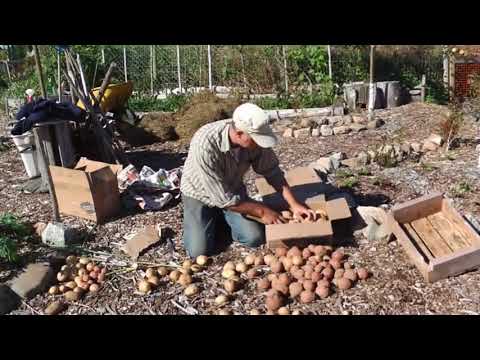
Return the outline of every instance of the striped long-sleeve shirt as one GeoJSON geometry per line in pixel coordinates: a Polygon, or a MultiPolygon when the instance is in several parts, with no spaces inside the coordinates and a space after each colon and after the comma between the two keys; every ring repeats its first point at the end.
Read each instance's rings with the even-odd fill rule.
{"type": "Polygon", "coordinates": [[[214,122],[206,125],[199,129],[192,139],[183,171],[180,190],[184,195],[198,200],[211,207],[225,208],[236,205],[247,198],[246,188],[243,182],[243,176],[251,166],[256,173],[264,176],[272,186],[277,187],[285,182],[283,173],[280,169],[278,160],[273,150],[258,147],[254,150],[250,150],[231,146],[229,136],[229,131],[231,119],[214,122]]]}

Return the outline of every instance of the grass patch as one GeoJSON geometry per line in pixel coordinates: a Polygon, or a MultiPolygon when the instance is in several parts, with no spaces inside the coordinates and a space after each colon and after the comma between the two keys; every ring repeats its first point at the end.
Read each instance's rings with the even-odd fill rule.
{"type": "Polygon", "coordinates": [[[15,262],[19,260],[16,241],[18,238],[22,238],[30,234],[28,227],[24,224],[20,222],[18,218],[11,214],[7,213],[0,216],[0,258],[4,259],[10,262],[15,262]]]}
{"type": "Polygon", "coordinates": [[[340,182],[339,187],[342,188],[352,189],[353,188],[359,184],[359,181],[357,177],[355,176],[351,176],[353,177],[349,177],[340,182]]]}
{"type": "Polygon", "coordinates": [[[438,169],[437,167],[429,163],[423,163],[423,161],[420,165],[423,171],[430,172],[435,170],[438,169]]]}
{"type": "Polygon", "coordinates": [[[473,191],[473,187],[467,182],[460,182],[460,183],[454,186],[451,190],[452,195],[455,197],[463,198],[464,196],[473,191]]]}

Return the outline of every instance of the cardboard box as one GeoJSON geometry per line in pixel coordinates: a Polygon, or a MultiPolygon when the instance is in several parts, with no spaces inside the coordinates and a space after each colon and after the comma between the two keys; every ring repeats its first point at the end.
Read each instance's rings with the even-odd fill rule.
{"type": "MultiPolygon", "coordinates": [[[[334,234],[334,225],[340,221],[351,218],[351,213],[346,200],[342,198],[327,201],[324,194],[326,184],[322,183],[320,178],[313,169],[305,167],[299,167],[291,170],[284,175],[294,194],[299,201],[303,202],[313,210],[323,210],[327,213],[328,219],[320,219],[313,223],[301,223],[266,225],[266,238],[267,246],[271,248],[282,247],[288,247],[296,245],[301,246],[305,246],[311,243],[323,243],[330,242],[334,234]]],[[[270,207],[279,211],[288,209],[288,205],[282,197],[268,184],[264,178],[258,178],[255,183],[264,203],[270,207]]]]}
{"type": "Polygon", "coordinates": [[[121,207],[120,198],[118,187],[117,174],[122,168],[122,166],[93,161],[82,158],[73,169],[54,166],[49,166],[59,208],[59,212],[63,214],[76,216],[93,221],[99,224],[103,223],[109,218],[117,214],[121,207]]]}

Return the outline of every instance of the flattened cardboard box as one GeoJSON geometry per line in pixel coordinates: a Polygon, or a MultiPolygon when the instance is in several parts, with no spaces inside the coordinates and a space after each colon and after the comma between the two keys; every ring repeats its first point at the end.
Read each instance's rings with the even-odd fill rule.
{"type": "Polygon", "coordinates": [[[55,191],[60,213],[67,215],[71,215],[86,219],[91,220],[99,224],[106,222],[107,219],[117,214],[121,207],[120,198],[118,187],[117,174],[122,168],[122,166],[93,161],[82,158],[73,169],[54,166],[49,166],[55,191]]]}
{"type": "MultiPolygon", "coordinates": [[[[290,170],[285,174],[285,178],[298,200],[303,202],[314,210],[323,210],[327,213],[328,219],[324,220],[320,219],[314,223],[300,223],[284,224],[266,225],[266,236],[267,246],[271,248],[282,247],[289,247],[295,245],[305,245],[315,240],[319,240],[326,241],[332,239],[333,233],[332,222],[351,218],[351,213],[346,200],[342,198],[326,201],[321,180],[313,169],[305,167],[301,167],[290,170]]],[[[255,183],[264,203],[273,208],[280,211],[288,209],[288,205],[275,190],[274,188],[270,186],[264,178],[258,178],[255,183]]]]}

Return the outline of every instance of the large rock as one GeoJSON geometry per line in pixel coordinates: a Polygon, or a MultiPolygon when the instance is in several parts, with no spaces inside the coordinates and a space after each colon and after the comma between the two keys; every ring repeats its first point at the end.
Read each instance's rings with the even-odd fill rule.
{"type": "Polygon", "coordinates": [[[353,115],[352,118],[353,123],[358,124],[366,124],[367,122],[366,118],[362,116],[357,115],[353,115]]]}
{"type": "Polygon", "coordinates": [[[347,126],[340,126],[338,127],[334,127],[333,129],[333,133],[336,135],[349,133],[351,131],[349,127],[347,126]]]}
{"type": "Polygon", "coordinates": [[[327,125],[322,125],[320,128],[320,132],[322,136],[332,136],[333,134],[333,130],[331,126],[327,125]]]}
{"type": "Polygon", "coordinates": [[[340,162],[345,159],[346,159],[346,154],[342,152],[337,152],[330,156],[329,159],[331,160],[333,168],[336,170],[337,169],[340,167],[340,162]]]}
{"type": "Polygon", "coordinates": [[[47,245],[52,247],[61,248],[74,244],[79,238],[77,230],[66,225],[62,223],[49,223],[45,229],[42,233],[42,242],[47,245]]]}
{"type": "Polygon", "coordinates": [[[312,128],[311,136],[314,137],[319,137],[320,135],[320,129],[318,128],[314,128],[313,130],[312,128]]]}
{"type": "Polygon", "coordinates": [[[19,307],[21,303],[21,298],[8,286],[4,284],[0,284],[0,315],[4,315],[19,307]]]}
{"type": "Polygon", "coordinates": [[[345,111],[345,110],[344,106],[336,106],[332,108],[334,109],[333,110],[332,112],[334,116],[339,116],[344,115],[345,111]]]}
{"type": "Polygon", "coordinates": [[[436,134],[431,134],[427,140],[425,140],[433,143],[438,146],[442,146],[443,144],[443,139],[440,135],[436,134]]]}
{"type": "Polygon", "coordinates": [[[343,125],[351,125],[353,122],[352,117],[349,115],[347,115],[343,117],[343,125]]]}
{"type": "Polygon", "coordinates": [[[301,128],[309,128],[313,126],[314,126],[315,122],[312,118],[303,118],[302,120],[301,118],[300,124],[299,124],[301,128]]]}
{"type": "Polygon", "coordinates": [[[367,206],[360,206],[356,208],[356,209],[358,213],[366,224],[369,224],[375,221],[379,224],[385,223],[387,218],[387,213],[383,209],[379,207],[367,206]]]}
{"type": "Polygon", "coordinates": [[[411,145],[409,143],[405,143],[401,145],[401,151],[407,156],[409,156],[411,151],[411,145]]]}
{"type": "Polygon", "coordinates": [[[291,128],[287,128],[283,134],[283,137],[293,137],[293,129],[291,128]]]}
{"type": "Polygon", "coordinates": [[[416,153],[420,153],[422,148],[422,145],[420,143],[416,142],[412,143],[411,142],[411,146],[412,150],[416,153]]]}
{"type": "Polygon", "coordinates": [[[381,125],[382,127],[382,121],[378,119],[376,119],[367,123],[367,128],[370,129],[375,129],[380,127],[381,125]]]}
{"type": "Polygon", "coordinates": [[[341,165],[351,168],[356,169],[356,168],[360,168],[362,165],[361,161],[356,157],[348,159],[346,159],[341,161],[341,165]]]}
{"type": "Polygon", "coordinates": [[[9,282],[10,288],[19,296],[25,299],[29,299],[42,292],[45,292],[50,285],[55,281],[55,272],[49,263],[33,263],[28,265],[22,273],[9,282]]]}
{"type": "Polygon", "coordinates": [[[316,123],[317,126],[326,125],[328,124],[328,118],[324,116],[320,116],[322,117],[315,117],[311,119],[316,123]]]}
{"type": "Polygon", "coordinates": [[[333,163],[331,159],[327,157],[322,157],[317,160],[309,165],[310,167],[314,169],[322,172],[329,173],[333,171],[334,169],[333,163]]]}
{"type": "Polygon", "coordinates": [[[359,163],[363,165],[367,165],[368,164],[370,159],[368,153],[367,153],[363,151],[358,154],[357,154],[356,158],[358,159],[359,163]]]}
{"type": "Polygon", "coordinates": [[[436,151],[439,147],[438,145],[430,141],[426,140],[423,143],[422,147],[422,151],[426,152],[429,151],[436,151]]]}
{"type": "Polygon", "coordinates": [[[295,130],[294,133],[294,137],[297,138],[304,138],[309,137],[311,133],[310,132],[310,128],[302,128],[304,129],[295,130]]]}
{"type": "Polygon", "coordinates": [[[356,123],[354,123],[349,126],[351,130],[355,132],[359,132],[362,131],[367,130],[367,126],[362,124],[356,123]]]}
{"type": "Polygon", "coordinates": [[[343,125],[344,116],[333,116],[329,118],[328,119],[328,124],[335,127],[335,126],[339,126],[343,125]]]}

